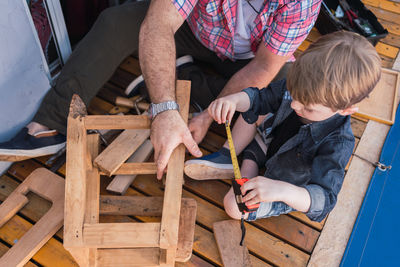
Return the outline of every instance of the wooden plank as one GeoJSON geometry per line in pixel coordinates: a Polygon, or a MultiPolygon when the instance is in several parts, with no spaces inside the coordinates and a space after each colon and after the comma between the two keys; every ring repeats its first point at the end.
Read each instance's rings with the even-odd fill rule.
{"type": "Polygon", "coordinates": [[[197,205],[196,201],[193,199],[182,199],[181,210],[179,221],[178,244],[177,243],[176,259],[174,260],[181,262],[187,262],[190,258],[192,256],[192,252],[194,240],[195,222],[196,221],[197,205]]]}
{"type": "Polygon", "coordinates": [[[135,58],[131,56],[129,56],[123,61],[119,67],[120,68],[136,76],[137,76],[141,75],[141,71],[139,61],[135,58]]]}
{"type": "MultiPolygon", "coordinates": [[[[8,249],[9,248],[5,245],[1,243],[0,244],[0,257],[6,253],[8,249]]],[[[28,267],[36,267],[39,266],[31,262],[28,262],[23,266],[28,267]]]]}
{"type": "Polygon", "coordinates": [[[110,115],[106,116],[102,115],[90,115],[85,117],[85,125],[86,129],[145,129],[150,129],[150,119],[145,115],[124,115],[126,116],[110,115]]]}
{"type": "Polygon", "coordinates": [[[397,55],[399,51],[399,48],[388,45],[381,42],[380,43],[379,41],[375,47],[377,52],[381,55],[389,57],[393,59],[396,58],[397,55]]]}
{"type": "Polygon", "coordinates": [[[368,98],[366,98],[358,104],[359,110],[355,115],[380,122],[385,123],[390,125],[394,123],[395,113],[397,106],[397,93],[400,86],[400,76],[399,72],[386,69],[382,69],[382,74],[380,80],[368,98]]]}
{"type": "MultiPolygon", "coordinates": [[[[181,143],[173,152],[168,163],[167,169],[166,182],[163,207],[163,215],[161,220],[160,243],[160,248],[166,249],[166,264],[174,264],[174,261],[178,242],[179,222],[179,217],[181,206],[181,201],[183,177],[183,172],[185,152],[185,146],[181,143]]],[[[184,122],[187,123],[188,118],[190,94],[190,81],[180,81],[178,80],[176,84],[176,93],[177,101],[180,107],[180,114],[184,122]]]]}
{"type": "MultiPolygon", "coordinates": [[[[116,175],[112,181],[110,183],[107,188],[107,190],[116,193],[123,195],[126,191],[135,178],[137,176],[134,174],[132,175],[116,175]]],[[[153,151],[153,146],[150,140],[145,140],[143,144],[138,148],[130,158],[128,158],[127,163],[139,162],[143,162],[147,160],[148,160],[153,151]]]]}
{"type": "MultiPolygon", "coordinates": [[[[69,254],[63,247],[62,243],[57,240],[53,238],[49,238],[51,239],[31,258],[43,266],[54,266],[54,263],[57,262],[57,266],[62,267],[66,267],[77,266],[74,260],[69,254]]],[[[27,221],[16,214],[12,219],[7,222],[4,226],[0,228],[0,237],[2,241],[12,246],[18,243],[17,241],[27,232],[32,228],[32,224],[27,221]]],[[[4,266],[13,266],[9,264],[10,265],[1,265],[4,266]]]]}
{"type": "Polygon", "coordinates": [[[247,247],[244,241],[242,246],[240,243],[242,232],[240,226],[240,222],[235,220],[224,220],[226,221],[216,222],[213,225],[214,235],[217,242],[218,247],[224,266],[237,267],[247,267],[251,266],[250,256],[247,247]]]}
{"type": "Polygon", "coordinates": [[[83,199],[86,199],[86,179],[87,157],[87,148],[86,131],[83,118],[86,116],[86,110],[83,101],[75,93],[72,99],[68,118],[67,139],[67,145],[66,166],[67,170],[66,175],[65,190],[65,207],[64,230],[64,247],[78,247],[82,245],[82,231],[85,214],[85,207],[83,199]]]}
{"type": "MultiPolygon", "coordinates": [[[[99,172],[97,168],[93,168],[93,159],[96,158],[99,153],[100,149],[100,145],[99,134],[91,134],[87,136],[88,156],[89,160],[88,164],[86,177],[87,181],[86,184],[87,188],[86,195],[86,209],[84,223],[90,223],[94,224],[99,222],[99,208],[100,186],[100,176],[99,172]]],[[[93,248],[81,248],[76,251],[69,250],[74,256],[74,257],[81,266],[96,266],[97,249],[93,248]]]]}
{"type": "Polygon", "coordinates": [[[159,266],[159,260],[160,248],[137,248],[133,249],[131,248],[129,249],[99,249],[97,261],[99,266],[105,267],[126,266],[136,266],[140,267],[145,266],[159,266]]]}
{"type": "MultiPolygon", "coordinates": [[[[130,129],[128,130],[124,130],[107,148],[96,157],[94,161],[94,165],[98,167],[102,172],[109,176],[113,175],[116,171],[136,150],[150,135],[150,129],[130,129]]],[[[117,116],[120,117],[126,117],[124,116],[117,116]]]]}
{"type": "MultiPolygon", "coordinates": [[[[27,199],[24,194],[31,191],[53,202],[52,206],[48,212],[28,231],[21,237],[17,243],[0,258],[0,266],[10,265],[11,266],[23,266],[57,231],[62,226],[64,209],[64,180],[60,177],[44,168],[40,168],[32,172],[23,183],[19,185],[3,203],[0,207],[0,214],[4,214],[4,218],[10,219],[18,211],[12,207],[13,202],[19,200],[15,205],[21,207],[20,203],[26,203],[27,199]],[[13,196],[22,196],[19,199],[13,196]],[[7,215],[3,212],[9,212],[7,215]]],[[[1,225],[5,224],[7,220],[2,220],[1,225]]]]}
{"type": "Polygon", "coordinates": [[[132,196],[120,196],[102,195],[100,198],[100,215],[121,215],[154,216],[162,216],[162,209],[163,197],[132,196]]]}
{"type": "MultiPolygon", "coordinates": [[[[86,178],[87,179],[86,186],[87,184],[86,199],[85,218],[84,223],[98,223],[99,219],[99,208],[100,186],[100,176],[98,170],[92,167],[91,161],[88,167],[86,178]]],[[[90,155],[90,159],[95,159],[99,152],[99,134],[91,134],[87,136],[88,155],[90,155]]]]}
{"type": "Polygon", "coordinates": [[[159,239],[160,223],[101,223],[97,224],[84,224],[84,246],[88,247],[107,248],[116,248],[139,247],[158,247],[159,243],[159,239]]]}
{"type": "MultiPolygon", "coordinates": [[[[339,266],[344,251],[366,191],[375,168],[372,164],[357,157],[354,157],[347,173],[335,207],[328,217],[324,228],[311,256],[308,266],[339,266]]],[[[378,161],[381,149],[390,127],[387,125],[378,123],[374,121],[369,121],[367,126],[358,146],[355,154],[365,158],[372,162],[378,161]]]]}
{"type": "Polygon", "coordinates": [[[400,14],[400,4],[392,1],[386,0],[364,0],[362,1],[365,5],[366,4],[385,10],[399,14],[400,14]]]}
{"type": "MultiPolygon", "coordinates": [[[[152,162],[145,162],[143,163],[123,163],[119,168],[115,170],[112,174],[125,175],[131,175],[136,174],[134,175],[143,174],[156,174],[157,172],[157,168],[156,163],[152,162]]],[[[101,174],[108,174],[108,172],[101,172],[101,174]]]]}

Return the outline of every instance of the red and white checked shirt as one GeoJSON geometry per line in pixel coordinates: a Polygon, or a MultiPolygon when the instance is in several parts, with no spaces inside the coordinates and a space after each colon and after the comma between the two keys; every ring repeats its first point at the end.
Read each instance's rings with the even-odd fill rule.
{"type": "MultiPolygon", "coordinates": [[[[251,36],[251,49],[255,53],[259,44],[262,40],[265,47],[275,54],[283,56],[291,55],[305,39],[312,28],[317,18],[322,0],[265,0],[262,8],[255,20],[255,27],[252,31],[251,36]]],[[[239,0],[171,0],[183,18],[187,21],[193,32],[199,41],[208,48],[213,51],[222,59],[234,59],[233,39],[235,32],[237,5],[239,0]]]]}

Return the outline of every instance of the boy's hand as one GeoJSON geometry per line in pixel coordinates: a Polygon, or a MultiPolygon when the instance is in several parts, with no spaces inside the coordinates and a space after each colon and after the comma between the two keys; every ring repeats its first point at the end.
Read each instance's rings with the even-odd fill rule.
{"type": "Polygon", "coordinates": [[[249,106],[250,101],[246,93],[242,92],[237,93],[233,94],[223,97],[219,98],[213,101],[209,106],[207,110],[210,116],[219,124],[224,123],[228,120],[230,122],[236,110],[242,112],[247,110],[249,106]]]}
{"type": "Polygon", "coordinates": [[[242,195],[251,190],[246,196],[241,199],[244,201],[247,206],[256,204],[260,202],[268,202],[281,201],[285,203],[298,211],[305,212],[309,210],[311,203],[311,198],[308,192],[305,188],[294,185],[283,181],[275,180],[261,176],[256,177],[251,179],[245,183],[241,188],[242,195]]]}
{"type": "Polygon", "coordinates": [[[282,189],[282,182],[261,176],[256,177],[251,179],[244,184],[241,188],[242,195],[245,195],[246,192],[250,191],[246,196],[242,198],[246,205],[253,205],[262,202],[268,202],[281,201],[282,199],[281,195],[282,189]]]}

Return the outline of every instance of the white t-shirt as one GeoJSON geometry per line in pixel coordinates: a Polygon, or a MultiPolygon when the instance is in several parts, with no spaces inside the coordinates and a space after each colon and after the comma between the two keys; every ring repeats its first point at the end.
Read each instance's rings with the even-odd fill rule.
{"type": "Polygon", "coordinates": [[[237,18],[234,37],[234,45],[233,43],[234,51],[234,59],[246,59],[253,58],[254,54],[251,50],[251,44],[250,40],[251,36],[251,31],[255,26],[254,20],[258,14],[255,10],[259,12],[263,4],[264,0],[249,0],[251,4],[255,9],[252,8],[246,0],[238,0],[237,13],[237,18]]]}

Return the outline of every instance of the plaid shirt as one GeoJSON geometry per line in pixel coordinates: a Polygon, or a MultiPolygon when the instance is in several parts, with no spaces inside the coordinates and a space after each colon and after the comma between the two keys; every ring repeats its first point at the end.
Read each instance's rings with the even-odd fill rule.
{"type": "MultiPolygon", "coordinates": [[[[291,55],[303,41],[311,30],[318,15],[320,6],[322,0],[266,0],[255,20],[255,27],[252,31],[251,36],[251,48],[253,52],[256,52],[258,46],[262,40],[266,48],[275,54],[283,56],[291,55]]],[[[235,30],[237,6],[238,0],[171,0],[182,17],[186,20],[197,38],[205,46],[216,53],[222,59],[230,58],[232,61],[234,57],[233,40],[235,30]]]]}

